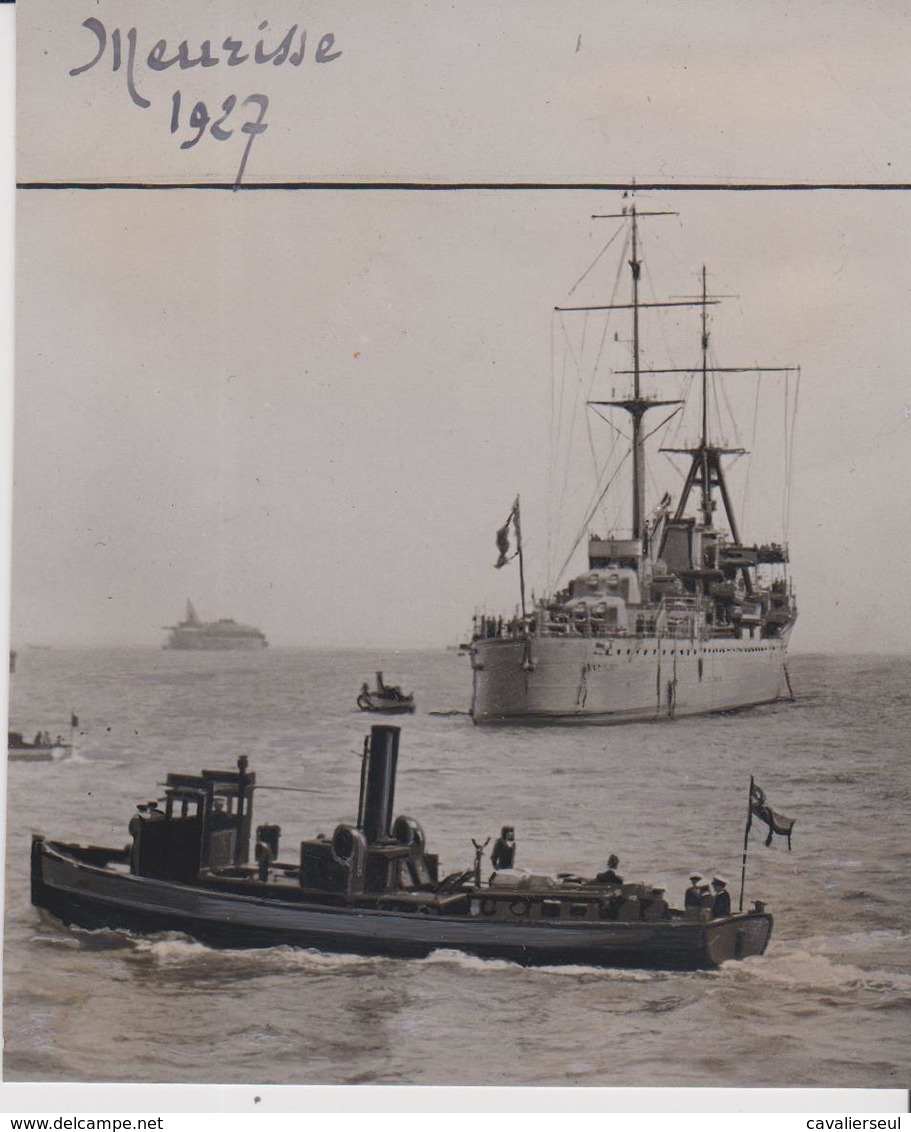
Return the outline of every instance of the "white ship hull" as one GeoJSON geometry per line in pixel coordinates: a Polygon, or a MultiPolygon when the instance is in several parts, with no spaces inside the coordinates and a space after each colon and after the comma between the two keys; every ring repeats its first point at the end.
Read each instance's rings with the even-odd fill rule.
{"type": "Polygon", "coordinates": [[[586,723],[609,724],[664,719],[739,709],[772,702],[789,695],[786,667],[787,633],[778,639],[686,641],[651,638],[570,639],[555,637],[475,640],[472,651],[474,686],[472,717],[479,724],[553,724],[586,723]]]}
{"type": "Polygon", "coordinates": [[[175,631],[162,648],[174,650],[223,651],[256,651],[266,647],[266,641],[262,636],[255,634],[246,635],[210,634],[195,631],[175,631]]]}

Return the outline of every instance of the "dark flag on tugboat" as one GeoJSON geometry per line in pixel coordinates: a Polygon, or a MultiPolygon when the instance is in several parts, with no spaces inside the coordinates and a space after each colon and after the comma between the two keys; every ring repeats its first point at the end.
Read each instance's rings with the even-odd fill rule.
{"type": "Polygon", "coordinates": [[[514,528],[517,546],[517,553],[521,553],[521,536],[519,506],[519,497],[517,496],[506,522],[496,533],[496,543],[499,554],[498,560],[495,564],[495,568],[499,569],[506,565],[511,559],[510,554],[509,528],[511,523],[514,528]]]}
{"type": "Polygon", "coordinates": [[[72,729],[78,728],[79,724],[79,720],[77,716],[74,711],[71,715],[70,725],[72,729]]]}
{"type": "Polygon", "coordinates": [[[754,816],[768,825],[768,835],[765,843],[767,847],[772,845],[774,835],[786,836],[788,844],[788,850],[791,851],[791,835],[795,820],[774,811],[768,803],[764,792],[751,778],[750,793],[750,821],[754,816]]]}
{"type": "Polygon", "coordinates": [[[766,798],[764,791],[757,785],[751,775],[750,781],[748,811],[744,836],[740,895],[739,910],[743,911],[746,868],[749,836],[754,816],[767,825],[769,833],[764,844],[771,847],[775,834],[787,837],[788,850],[791,851],[791,835],[795,820],[773,811],[766,798]]]}

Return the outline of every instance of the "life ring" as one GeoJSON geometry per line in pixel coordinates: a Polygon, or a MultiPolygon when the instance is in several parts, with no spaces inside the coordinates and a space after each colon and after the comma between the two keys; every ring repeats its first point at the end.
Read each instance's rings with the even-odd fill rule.
{"type": "Polygon", "coordinates": [[[519,917],[525,917],[529,915],[532,901],[527,897],[518,897],[511,902],[509,906],[509,910],[512,915],[519,917]]]}
{"type": "Polygon", "coordinates": [[[611,588],[617,588],[620,584],[620,577],[618,573],[613,573],[607,577],[607,585],[611,588]]]}
{"type": "Polygon", "coordinates": [[[489,897],[484,897],[480,903],[480,910],[483,915],[488,916],[493,915],[496,911],[498,902],[494,899],[489,897]]]}

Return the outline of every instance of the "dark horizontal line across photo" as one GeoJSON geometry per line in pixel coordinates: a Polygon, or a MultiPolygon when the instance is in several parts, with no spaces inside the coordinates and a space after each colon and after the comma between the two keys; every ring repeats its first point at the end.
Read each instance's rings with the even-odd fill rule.
{"type": "Polygon", "coordinates": [[[274,181],[253,183],[213,182],[137,182],[23,181],[16,184],[20,190],[87,190],[168,191],[181,190],[254,191],[416,191],[423,192],[494,191],[658,191],[693,192],[715,191],[730,192],[875,191],[911,191],[911,182],[800,182],[744,183],[696,182],[689,183],[657,182],[630,183],[626,182],[437,182],[381,181],[359,182],[335,181],[274,181]]]}

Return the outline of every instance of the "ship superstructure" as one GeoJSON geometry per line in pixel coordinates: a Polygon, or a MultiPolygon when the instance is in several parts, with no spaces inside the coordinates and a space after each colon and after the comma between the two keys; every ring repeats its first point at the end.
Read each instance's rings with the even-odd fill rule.
{"type": "MultiPolygon", "coordinates": [[[[791,367],[722,367],[710,363],[708,308],[719,301],[708,293],[703,267],[701,295],[660,303],[640,300],[639,218],[669,213],[641,213],[634,204],[617,216],[629,226],[630,302],[555,309],[562,312],[628,311],[632,321],[632,368],[613,371],[629,381],[627,396],[588,402],[594,409],[623,414],[629,427],[631,529],[618,535],[589,535],[588,569],[526,610],[518,498],[510,515],[517,538],[522,590],[522,609],[509,618],[476,616],[471,651],[474,682],[472,713],[475,723],[615,723],[724,711],[771,702],[790,693],[786,662],[787,641],[796,617],[796,602],[787,569],[788,553],[786,542],[750,542],[741,536],[726,473],[727,463],[747,453],[714,438],[710,426],[710,387],[717,375],[756,371],[791,374],[791,367]],[[689,395],[698,399],[698,438],[681,446],[663,446],[660,451],[688,462],[676,503],[668,492],[649,515],[646,509],[646,442],[648,414],[663,409],[665,424],[678,412],[684,401],[644,395],[643,375],[690,374],[689,395]],[[701,311],[701,362],[691,367],[644,368],[640,359],[640,313],[644,308],[693,306],[701,311]]],[[[500,533],[501,566],[506,527],[500,533]]]]}

